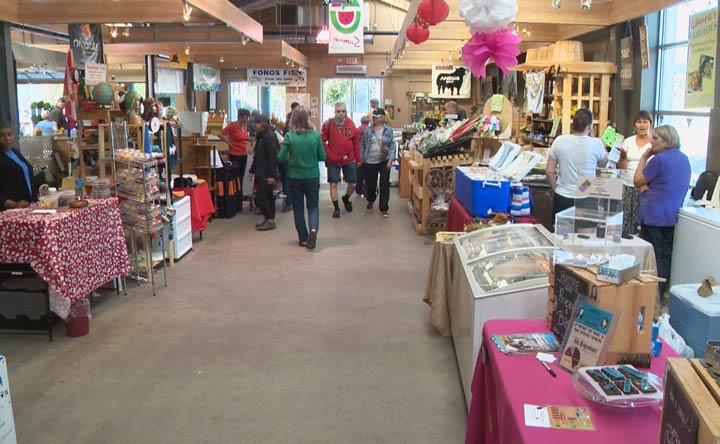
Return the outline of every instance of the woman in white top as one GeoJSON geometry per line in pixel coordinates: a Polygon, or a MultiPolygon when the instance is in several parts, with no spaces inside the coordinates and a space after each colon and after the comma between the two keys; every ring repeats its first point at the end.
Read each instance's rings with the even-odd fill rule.
{"type": "Polygon", "coordinates": [[[608,160],[604,145],[600,139],[593,137],[593,114],[589,109],[582,108],[577,110],[573,118],[571,134],[558,136],[553,143],[548,152],[548,159],[546,173],[550,185],[554,192],[553,209],[553,219],[557,213],[576,205],[576,199],[584,198],[578,192],[577,178],[581,176],[596,177],[596,167],[603,167],[607,164],[608,160]]]}
{"type": "Polygon", "coordinates": [[[624,142],[620,150],[621,154],[618,164],[618,169],[625,169],[624,179],[623,202],[623,234],[634,234],[638,233],[638,229],[636,219],[638,213],[640,202],[641,193],[646,190],[646,186],[641,188],[634,187],[633,179],[640,160],[644,152],[651,147],[650,140],[650,134],[653,118],[651,114],[645,110],[641,110],[635,118],[634,123],[635,135],[627,138],[624,142]]]}

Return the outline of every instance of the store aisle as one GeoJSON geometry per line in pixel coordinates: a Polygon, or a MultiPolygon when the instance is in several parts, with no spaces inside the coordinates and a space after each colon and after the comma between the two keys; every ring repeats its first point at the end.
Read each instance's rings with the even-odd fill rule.
{"type": "Polygon", "coordinates": [[[252,227],[259,217],[244,214],[233,219],[212,221],[202,241],[168,273],[170,285],[153,297],[148,286],[130,286],[129,296],[103,296],[95,308],[89,337],[74,339],[65,337],[61,326],[56,327],[58,338],[53,344],[38,336],[0,336],[0,353],[8,357],[18,438],[21,443],[249,443],[278,444],[463,443],[466,413],[451,341],[438,335],[430,325],[428,309],[421,301],[431,248],[411,228],[405,201],[392,189],[390,219],[384,220],[378,212],[366,213],[363,202],[355,198],[355,212],[333,219],[326,185],[321,194],[321,222],[318,248],[313,254],[298,246],[291,213],[277,213],[278,230],[258,233],[252,227]]]}

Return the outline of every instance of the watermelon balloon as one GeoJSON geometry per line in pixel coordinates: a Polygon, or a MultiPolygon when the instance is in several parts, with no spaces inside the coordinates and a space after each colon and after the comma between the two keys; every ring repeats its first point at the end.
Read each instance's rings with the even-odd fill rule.
{"type": "Polygon", "coordinates": [[[94,86],[92,90],[92,95],[95,102],[101,105],[112,105],[113,100],[114,96],[114,92],[112,86],[107,83],[101,83],[94,86]]]}

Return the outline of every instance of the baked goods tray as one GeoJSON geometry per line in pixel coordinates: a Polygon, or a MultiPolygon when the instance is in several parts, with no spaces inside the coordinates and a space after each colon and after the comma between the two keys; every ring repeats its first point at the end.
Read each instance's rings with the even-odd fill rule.
{"type": "Polygon", "coordinates": [[[585,398],[603,405],[622,408],[638,408],[658,405],[663,403],[663,379],[652,373],[639,371],[630,365],[607,365],[609,366],[587,367],[581,368],[573,375],[573,384],[577,392],[585,398]]]}

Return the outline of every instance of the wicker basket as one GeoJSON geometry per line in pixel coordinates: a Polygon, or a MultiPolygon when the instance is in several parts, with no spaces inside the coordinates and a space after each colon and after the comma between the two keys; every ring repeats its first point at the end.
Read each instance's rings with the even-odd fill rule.
{"type": "Polygon", "coordinates": [[[544,47],[537,48],[537,61],[548,61],[550,55],[548,46],[542,46],[544,47]]]}
{"type": "Polygon", "coordinates": [[[536,49],[528,49],[527,52],[526,59],[526,63],[530,63],[537,62],[538,60],[538,50],[536,49]]]}
{"type": "Polygon", "coordinates": [[[562,40],[564,41],[558,41],[553,45],[552,56],[552,60],[556,62],[560,61],[563,62],[580,62],[584,61],[583,48],[582,42],[578,41],[562,40]]]}

